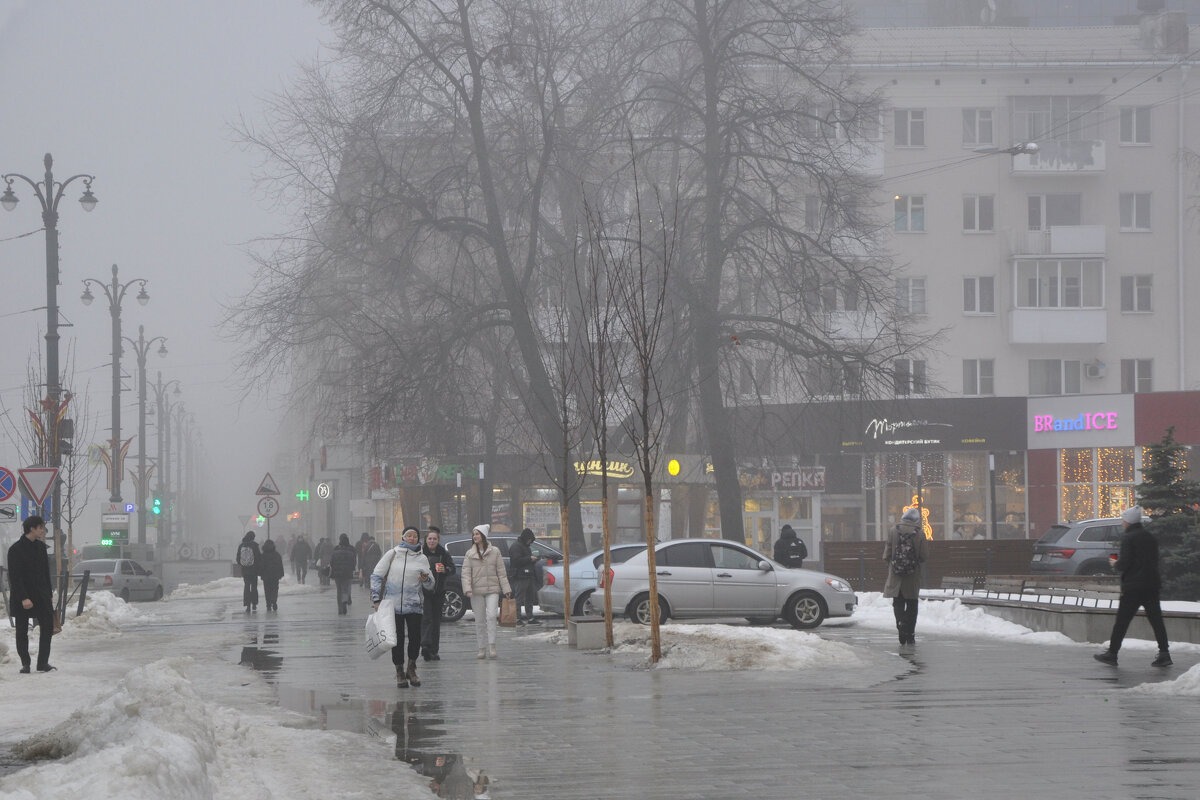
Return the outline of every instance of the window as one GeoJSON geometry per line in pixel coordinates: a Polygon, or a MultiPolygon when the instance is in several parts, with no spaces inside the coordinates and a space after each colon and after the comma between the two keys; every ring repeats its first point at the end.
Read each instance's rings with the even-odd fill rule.
{"type": "Polygon", "coordinates": [[[822,217],[822,206],[820,195],[815,193],[810,193],[805,195],[804,209],[805,219],[805,229],[808,231],[818,231],[821,229],[822,217]]]}
{"type": "Polygon", "coordinates": [[[975,108],[964,108],[962,112],[962,141],[965,146],[984,146],[994,144],[993,131],[993,109],[975,108]]]}
{"type": "Polygon", "coordinates": [[[858,363],[844,363],[833,361],[810,359],[805,374],[805,385],[809,395],[827,397],[856,396],[862,393],[862,366],[858,363]]]}
{"type": "Polygon", "coordinates": [[[895,219],[895,231],[900,232],[925,232],[925,218],[924,195],[896,195],[894,199],[895,219]]]}
{"type": "Polygon", "coordinates": [[[1120,109],[1120,129],[1119,140],[1122,145],[1142,145],[1150,143],[1150,106],[1140,106],[1138,107],[1125,107],[1120,109]]]}
{"type": "Polygon", "coordinates": [[[1121,359],[1121,392],[1126,393],[1140,393],[1153,391],[1153,359],[1121,359]]]}
{"type": "Polygon", "coordinates": [[[896,146],[911,147],[923,147],[925,143],[925,113],[923,109],[896,109],[894,113],[894,133],[896,146]]]}
{"type": "Polygon", "coordinates": [[[1103,104],[1101,97],[1088,95],[1067,96],[1021,96],[1013,98],[1013,141],[1072,141],[1095,140],[1102,138],[1101,124],[1103,119],[1100,108],[1103,104]]]}
{"type": "Polygon", "coordinates": [[[970,396],[994,395],[994,361],[990,359],[963,359],[963,394],[970,396]]]}
{"type": "Polygon", "coordinates": [[[748,553],[740,549],[722,544],[712,544],[710,547],[715,569],[726,569],[757,570],[761,558],[752,556],[748,553]]]}
{"type": "Polygon", "coordinates": [[[901,278],[896,280],[895,285],[898,308],[902,311],[911,314],[926,314],[926,294],[924,278],[901,278]]]}
{"type": "Polygon", "coordinates": [[[709,545],[704,542],[688,542],[662,548],[656,551],[656,562],[658,566],[707,568],[711,568],[709,545]]]}
{"type": "Polygon", "coordinates": [[[1123,231],[1150,231],[1150,193],[1119,193],[1120,229],[1123,231]]]}
{"type": "Polygon", "coordinates": [[[897,396],[904,396],[912,394],[926,394],[928,390],[926,360],[904,359],[899,359],[894,362],[894,378],[895,392],[897,396]]]}
{"type": "Polygon", "coordinates": [[[1028,362],[1029,376],[1029,395],[1048,395],[1079,394],[1081,390],[1081,362],[1077,360],[1032,359],[1028,362]]]}
{"type": "Polygon", "coordinates": [[[964,298],[963,311],[970,314],[995,314],[994,278],[989,276],[965,277],[963,281],[964,298]]]}
{"type": "Polygon", "coordinates": [[[1121,312],[1152,312],[1152,275],[1147,275],[1121,276],[1121,312]]]}
{"type": "Polygon", "coordinates": [[[1103,261],[1095,259],[1038,260],[1020,260],[1015,263],[1016,277],[1016,307],[1021,308],[1104,308],[1104,282],[1103,261]]]}
{"type": "Polygon", "coordinates": [[[764,398],[771,396],[771,384],[772,372],[770,368],[770,359],[758,359],[751,361],[742,361],[739,387],[740,395],[764,398]]]}
{"type": "Polygon", "coordinates": [[[1081,194],[1040,194],[1028,196],[1028,230],[1045,230],[1052,226],[1077,226],[1082,224],[1081,215],[1082,198],[1081,194]]]}
{"type": "Polygon", "coordinates": [[[994,197],[990,195],[965,195],[963,199],[963,230],[967,232],[990,232],[994,230],[994,197]]]}

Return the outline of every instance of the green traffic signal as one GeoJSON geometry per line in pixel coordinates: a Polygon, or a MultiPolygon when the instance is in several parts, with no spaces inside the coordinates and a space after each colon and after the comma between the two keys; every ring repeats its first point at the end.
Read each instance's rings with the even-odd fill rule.
{"type": "Polygon", "coordinates": [[[156,497],[153,499],[152,510],[153,515],[160,515],[162,512],[162,502],[160,498],[156,497]]]}
{"type": "Polygon", "coordinates": [[[309,500],[309,492],[305,489],[301,489],[295,496],[301,501],[305,501],[309,500]]]}

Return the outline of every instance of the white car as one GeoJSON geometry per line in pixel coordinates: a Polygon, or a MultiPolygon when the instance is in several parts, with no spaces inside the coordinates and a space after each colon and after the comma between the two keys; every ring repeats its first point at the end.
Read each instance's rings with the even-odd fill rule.
{"type": "Polygon", "coordinates": [[[109,591],[128,602],[132,600],[161,600],[164,592],[161,580],[134,560],[117,558],[118,559],[98,559],[83,561],[76,564],[72,572],[73,586],[78,587],[82,582],[84,571],[90,573],[88,591],[109,591]]]}
{"type": "MultiPolygon", "coordinates": [[[[660,619],[716,618],[740,616],[761,624],[781,617],[795,628],[814,628],[830,617],[850,617],[856,608],[857,598],[848,582],[835,576],[806,569],[789,569],[739,543],[718,539],[683,539],[664,542],[655,547],[660,619]]],[[[611,593],[614,613],[621,609],[632,622],[649,623],[649,581],[645,551],[614,567],[601,580],[590,601],[596,606],[602,605],[605,591],[611,593]]]]}
{"type": "MultiPolygon", "coordinates": [[[[604,552],[601,548],[571,562],[570,573],[573,616],[590,615],[597,612],[590,601],[602,568],[604,552]]],[[[543,584],[538,593],[538,605],[543,611],[562,615],[564,608],[564,567],[560,564],[544,568],[543,584]]],[[[644,542],[610,545],[610,559],[613,564],[620,563],[647,548],[644,542]]],[[[601,605],[599,612],[604,613],[601,605]]]]}

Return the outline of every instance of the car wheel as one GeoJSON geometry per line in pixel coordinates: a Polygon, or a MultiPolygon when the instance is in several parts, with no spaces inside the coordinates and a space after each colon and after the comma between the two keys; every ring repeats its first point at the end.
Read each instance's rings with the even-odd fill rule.
{"type": "Polygon", "coordinates": [[[1084,576],[1097,577],[1111,577],[1117,574],[1110,568],[1109,563],[1099,562],[1089,562],[1082,565],[1076,574],[1084,576]]]}
{"type": "Polygon", "coordinates": [[[816,592],[802,591],[790,597],[785,605],[783,615],[790,625],[798,629],[809,629],[818,627],[826,617],[827,611],[823,600],[816,592]]]}
{"type": "Polygon", "coordinates": [[[164,593],[162,586],[160,585],[155,588],[153,599],[155,601],[159,601],[163,599],[164,593]]]}
{"type": "Polygon", "coordinates": [[[591,602],[593,591],[589,590],[576,599],[573,608],[573,615],[578,616],[592,616],[597,613],[591,602]]]}
{"type": "MultiPolygon", "coordinates": [[[[634,598],[627,608],[627,618],[636,624],[649,625],[651,621],[650,600],[648,593],[642,593],[634,598]]],[[[664,598],[660,594],[659,598],[659,619],[660,623],[669,618],[669,608],[664,598]]]]}
{"type": "Polygon", "coordinates": [[[466,609],[466,600],[462,594],[457,590],[453,589],[445,589],[442,616],[442,620],[446,622],[455,622],[459,620],[464,616],[466,609]]]}
{"type": "Polygon", "coordinates": [[[127,588],[121,590],[119,594],[120,599],[127,603],[130,601],[130,593],[127,588]]]}

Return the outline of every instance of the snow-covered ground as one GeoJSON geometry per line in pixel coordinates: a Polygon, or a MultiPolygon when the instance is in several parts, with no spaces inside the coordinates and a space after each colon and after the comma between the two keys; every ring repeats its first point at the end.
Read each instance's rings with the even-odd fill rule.
{"type": "MultiPolygon", "coordinates": [[[[93,593],[79,618],[72,614],[54,644],[53,658],[70,667],[47,675],[18,675],[12,628],[0,628],[0,742],[17,743],[15,757],[43,760],[0,779],[0,799],[24,800],[57,796],[80,798],[374,797],[379,791],[363,786],[362,775],[373,774],[390,754],[387,742],[357,734],[319,729],[313,719],[278,709],[271,690],[256,674],[221,657],[241,639],[238,629],[189,629],[187,637],[171,631],[169,623],[224,618],[241,607],[241,580],[227,578],[200,586],[182,586],[162,603],[128,604],[106,592],[93,593]],[[122,647],[119,640],[141,630],[142,647],[122,647]]],[[[838,677],[857,671],[870,673],[896,655],[823,637],[821,632],[721,624],[671,624],[663,627],[664,657],[657,670],[801,670],[838,677]]],[[[921,601],[917,637],[980,637],[1059,647],[1096,648],[1076,643],[1059,634],[1034,632],[948,597],[921,601]]],[[[891,632],[894,626],[890,601],[875,593],[864,593],[851,625],[891,632]]],[[[1199,664],[1172,680],[1139,686],[1126,691],[1200,697],[1199,664]]],[[[648,631],[623,621],[616,626],[617,653],[640,657],[648,651],[648,631]]],[[[416,773],[397,769],[392,797],[426,798],[430,792],[416,773]]],[[[524,646],[566,642],[565,632],[557,629],[519,637],[524,646]]],[[[285,580],[280,595],[318,591],[285,580]]],[[[1153,650],[1153,641],[1126,640],[1129,649],[1153,650]]],[[[1176,644],[1175,652],[1200,652],[1200,645],[1176,644]]]]}

